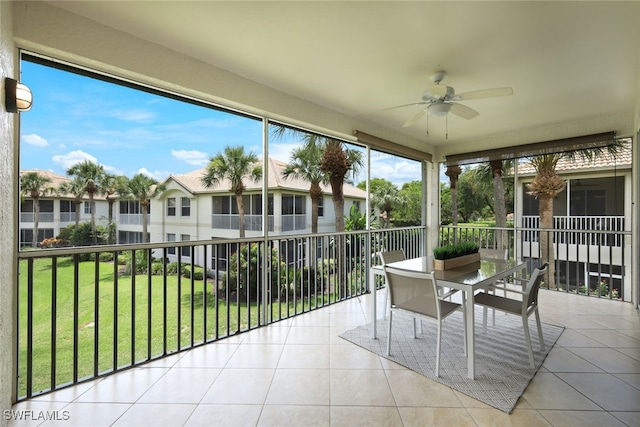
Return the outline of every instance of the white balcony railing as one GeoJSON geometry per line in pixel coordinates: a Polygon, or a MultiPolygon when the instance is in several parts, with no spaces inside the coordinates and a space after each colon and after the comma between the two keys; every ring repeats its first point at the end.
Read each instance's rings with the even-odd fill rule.
{"type": "MultiPolygon", "coordinates": [[[[122,225],[142,225],[143,221],[143,215],[141,214],[120,214],[119,217],[119,223],[122,225]]],[[[150,223],[150,217],[148,214],[147,219],[147,225],[151,224],[150,223]]]]}
{"type": "Polygon", "coordinates": [[[297,215],[282,215],[281,220],[281,231],[300,231],[306,229],[306,214],[299,214],[297,215]]]}
{"type": "MultiPolygon", "coordinates": [[[[54,223],[54,212],[40,212],[38,218],[40,223],[54,223]]],[[[23,223],[33,223],[35,219],[35,213],[31,212],[24,212],[20,214],[20,221],[23,223]]]]}
{"type": "MultiPolygon", "coordinates": [[[[582,245],[621,247],[624,243],[624,235],[617,233],[625,230],[625,218],[621,216],[562,216],[554,218],[553,228],[564,231],[555,233],[554,240],[559,243],[582,245]],[[598,233],[589,233],[591,231],[598,233]]],[[[539,216],[522,216],[522,228],[527,229],[523,231],[523,241],[528,242],[535,242],[539,241],[539,231],[530,229],[540,229],[540,221],[539,216]]]]}
{"type": "MultiPolygon", "coordinates": [[[[231,230],[238,230],[239,226],[239,216],[236,214],[212,214],[212,228],[231,230]]],[[[262,223],[263,219],[262,215],[244,215],[245,223],[245,231],[262,231],[262,223]]],[[[274,227],[274,215],[269,215],[268,220],[269,231],[273,231],[274,227]]]]}

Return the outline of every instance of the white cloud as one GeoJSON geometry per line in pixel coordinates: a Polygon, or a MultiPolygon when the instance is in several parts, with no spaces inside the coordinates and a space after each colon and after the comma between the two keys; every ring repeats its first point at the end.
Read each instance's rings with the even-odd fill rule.
{"type": "Polygon", "coordinates": [[[290,161],[291,152],[295,149],[300,147],[302,145],[299,143],[269,143],[269,157],[287,163],[290,161]]]}
{"type": "Polygon", "coordinates": [[[107,172],[114,175],[124,175],[124,172],[120,169],[116,167],[107,165],[103,165],[104,168],[106,172],[107,172]]]}
{"type": "Polygon", "coordinates": [[[45,147],[49,145],[48,141],[40,136],[36,134],[30,134],[26,135],[22,135],[22,141],[29,145],[30,145],[38,147],[45,147]]]}
{"type": "Polygon", "coordinates": [[[76,150],[62,155],[53,155],[52,160],[66,170],[78,163],[80,163],[86,160],[97,163],[97,158],[87,153],[80,150],[76,150]]]}
{"type": "Polygon", "coordinates": [[[171,149],[171,155],[175,158],[181,160],[191,165],[199,166],[203,166],[207,164],[209,160],[207,153],[195,150],[175,150],[171,149]]]}
{"type": "Polygon", "coordinates": [[[150,171],[144,167],[140,169],[136,172],[145,175],[158,181],[162,181],[170,175],[170,172],[166,171],[150,171]]]}
{"type": "MultiPolygon", "coordinates": [[[[372,158],[371,167],[371,178],[382,178],[391,182],[399,188],[405,183],[416,180],[421,180],[421,166],[420,162],[409,160],[393,156],[386,156],[382,157],[372,158]]],[[[363,181],[366,177],[362,176],[363,181]]],[[[359,180],[355,182],[361,182],[359,180]]]]}

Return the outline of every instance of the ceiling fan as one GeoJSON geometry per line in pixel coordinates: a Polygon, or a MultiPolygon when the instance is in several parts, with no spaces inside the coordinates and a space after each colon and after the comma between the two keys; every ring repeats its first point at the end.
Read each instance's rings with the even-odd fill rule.
{"type": "Polygon", "coordinates": [[[430,117],[441,117],[451,113],[468,120],[476,117],[479,113],[475,110],[462,104],[452,101],[461,101],[508,96],[513,94],[513,89],[509,87],[498,88],[479,90],[456,94],[452,87],[440,84],[446,75],[446,71],[440,70],[434,73],[431,77],[432,82],[422,96],[422,101],[388,108],[386,110],[416,105],[427,105],[423,108],[406,122],[402,127],[408,127],[414,124],[426,114],[430,117]]]}

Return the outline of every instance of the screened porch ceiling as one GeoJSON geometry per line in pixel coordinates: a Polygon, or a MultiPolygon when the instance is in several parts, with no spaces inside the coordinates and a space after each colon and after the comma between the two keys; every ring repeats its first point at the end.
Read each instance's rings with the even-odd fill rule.
{"type": "Polygon", "coordinates": [[[640,3],[636,2],[186,2],[69,2],[49,1],[53,5],[128,34],[184,54],[257,83],[373,125],[368,132],[435,155],[437,161],[450,154],[612,131],[619,136],[632,136],[640,98],[640,3]],[[513,96],[460,102],[478,111],[480,115],[468,121],[453,115],[428,120],[424,119],[409,128],[401,126],[421,108],[413,106],[384,111],[388,107],[420,101],[433,72],[441,68],[448,72],[442,83],[453,87],[457,93],[500,87],[513,87],[513,96]]]}

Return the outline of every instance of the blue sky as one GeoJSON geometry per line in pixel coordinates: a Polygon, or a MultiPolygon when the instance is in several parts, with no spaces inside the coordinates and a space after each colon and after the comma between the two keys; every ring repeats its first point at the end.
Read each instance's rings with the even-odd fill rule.
{"type": "MultiPolygon", "coordinates": [[[[72,164],[87,160],[103,165],[108,172],[131,177],[137,173],[143,173],[161,181],[171,173],[182,173],[204,167],[210,158],[228,145],[240,145],[262,157],[262,125],[259,121],[183,102],[29,62],[23,60],[21,81],[31,88],[34,98],[33,109],[21,115],[20,168],[49,170],[62,176],[72,164]]],[[[372,157],[372,177],[380,177],[390,180],[399,187],[405,182],[420,179],[420,163],[379,153],[372,157]]],[[[297,141],[284,141],[270,142],[269,156],[287,162],[291,149],[297,146],[297,141]]],[[[363,174],[354,181],[359,182],[366,178],[363,174]]]]}

